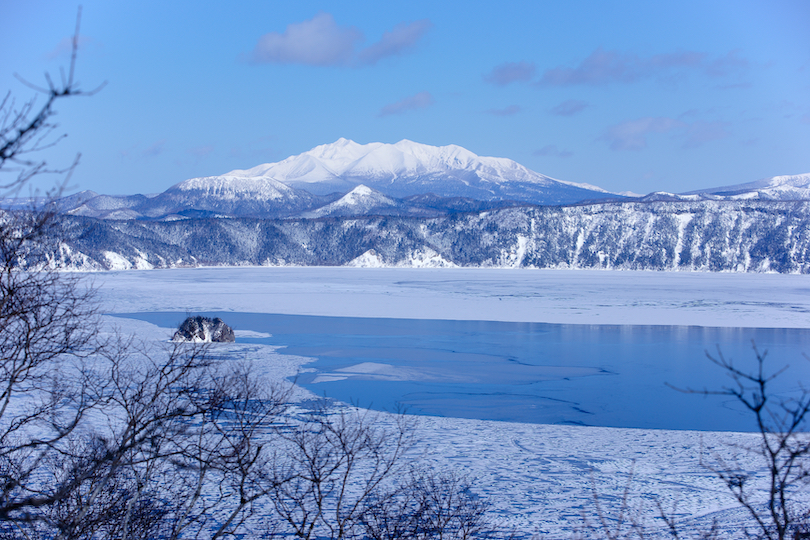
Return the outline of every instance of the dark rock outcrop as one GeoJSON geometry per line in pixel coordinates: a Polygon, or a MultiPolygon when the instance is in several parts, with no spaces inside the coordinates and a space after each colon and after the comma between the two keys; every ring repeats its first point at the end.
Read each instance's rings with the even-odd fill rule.
{"type": "Polygon", "coordinates": [[[182,323],[172,339],[174,341],[207,342],[235,342],[235,335],[233,330],[219,318],[211,318],[200,316],[189,317],[182,323]]]}

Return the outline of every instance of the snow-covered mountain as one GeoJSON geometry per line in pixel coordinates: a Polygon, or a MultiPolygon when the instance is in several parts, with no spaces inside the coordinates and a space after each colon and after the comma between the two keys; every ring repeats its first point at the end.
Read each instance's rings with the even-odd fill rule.
{"type": "Polygon", "coordinates": [[[432,216],[492,208],[510,204],[568,204],[591,200],[620,199],[624,197],[587,184],[576,184],[553,179],[532,171],[509,159],[478,156],[460,146],[452,145],[437,147],[404,140],[395,144],[373,143],[363,145],[346,139],[340,139],[334,143],[322,145],[277,163],[264,164],[245,170],[235,170],[226,174],[188,179],[155,196],[107,196],[88,192],[62,199],[58,205],[67,214],[106,219],[182,219],[190,217],[255,217],[264,218],[317,217],[382,214],[387,215],[432,216]]]}
{"type": "Polygon", "coordinates": [[[748,183],[693,191],[683,195],[697,195],[707,198],[740,200],[742,199],[777,200],[785,201],[790,200],[810,200],[810,173],[805,174],[776,176],[748,183]]]}
{"type": "Polygon", "coordinates": [[[375,213],[387,213],[387,211],[401,207],[399,202],[379,192],[361,184],[339,199],[313,211],[304,213],[301,217],[315,217],[363,215],[375,213]]]}
{"type": "Polygon", "coordinates": [[[58,200],[58,207],[68,214],[106,219],[150,219],[167,220],[197,217],[313,218],[370,215],[411,216],[433,217],[467,211],[478,211],[518,204],[554,205],[577,204],[609,200],[650,202],[657,201],[741,200],[810,200],[810,174],[779,176],[745,184],[700,190],[681,194],[658,192],[643,196],[611,193],[592,185],[560,181],[535,172],[509,159],[479,156],[457,145],[437,147],[403,140],[395,144],[376,143],[362,144],[342,138],[333,143],[322,145],[283,160],[221,175],[194,178],[178,183],[157,196],[108,196],[85,192],[58,200]]]}
{"type": "Polygon", "coordinates": [[[318,196],[334,192],[345,193],[362,184],[391,197],[405,197],[427,193],[448,197],[466,197],[481,200],[511,200],[540,204],[568,204],[590,199],[621,198],[593,185],[565,182],[547,177],[506,158],[481,157],[457,145],[437,147],[404,140],[395,144],[371,143],[363,145],[342,137],[336,142],[315,147],[311,150],[276,163],[263,164],[246,170],[235,170],[227,173],[226,177],[251,179],[272,178],[291,187],[305,190],[318,196]]]}
{"type": "Polygon", "coordinates": [[[123,220],[132,219],[178,219],[203,216],[220,217],[230,216],[275,218],[293,215],[331,202],[332,198],[316,197],[303,190],[297,190],[270,178],[256,178],[234,177],[225,175],[190,179],[173,186],[164,192],[152,197],[142,195],[120,196],[96,195],[91,198],[78,199],[78,204],[71,206],[70,201],[63,199],[58,202],[66,214],[107,219],[123,220]]]}
{"type": "Polygon", "coordinates": [[[216,176],[188,179],[155,196],[105,196],[86,191],[55,202],[65,216],[64,242],[55,258],[71,268],[94,269],[257,264],[411,266],[518,266],[544,268],[612,268],[678,270],[810,272],[810,174],[779,176],[750,183],[679,194],[658,191],[642,197],[612,194],[591,185],[562,182],[534,172],[510,160],[478,156],[458,146],[435,147],[412,142],[360,144],[344,138],[278,162],[216,176]]]}
{"type": "Polygon", "coordinates": [[[190,209],[234,216],[271,216],[276,217],[305,210],[324,202],[307,192],[294,189],[274,179],[267,177],[248,178],[239,176],[223,175],[190,179],[175,185],[153,199],[152,216],[172,210],[177,213],[190,209]]]}

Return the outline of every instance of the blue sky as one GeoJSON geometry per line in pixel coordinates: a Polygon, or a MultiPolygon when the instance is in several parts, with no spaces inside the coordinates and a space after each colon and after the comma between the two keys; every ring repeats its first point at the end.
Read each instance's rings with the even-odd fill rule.
{"type": "MultiPolygon", "coordinates": [[[[476,1],[295,1],[195,2],[84,0],[77,78],[86,90],[106,81],[106,87],[95,96],[70,99],[57,106],[59,129],[70,135],[46,156],[53,166],[69,163],[76,152],[83,153],[73,186],[110,194],[157,193],[187,178],[216,174],[278,160],[345,136],[360,143],[408,140],[434,145],[458,144],[480,155],[509,157],[536,171],[562,180],[591,183],[613,191],[676,191],[747,182],[772,175],[810,173],[810,1],[790,1],[476,1]]],[[[5,2],[0,25],[0,85],[21,103],[33,95],[13,74],[41,85],[45,71],[58,77],[59,67],[67,64],[67,40],[72,34],[78,5],[63,1],[5,2]]]]}

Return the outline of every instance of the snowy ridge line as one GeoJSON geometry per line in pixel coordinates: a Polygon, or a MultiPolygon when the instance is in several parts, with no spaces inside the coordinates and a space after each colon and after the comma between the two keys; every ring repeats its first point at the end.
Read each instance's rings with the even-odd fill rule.
{"type": "MultiPolygon", "coordinates": [[[[260,165],[247,170],[235,170],[223,176],[262,177],[273,178],[290,185],[311,184],[329,182],[341,177],[398,178],[410,175],[444,174],[454,170],[474,171],[490,182],[502,182],[516,179],[550,186],[558,181],[530,170],[511,160],[504,158],[479,156],[458,145],[432,146],[415,142],[405,139],[393,144],[375,142],[363,145],[341,137],[334,143],[321,145],[296,156],[291,156],[279,162],[260,165]]],[[[583,189],[608,193],[603,189],[590,185],[564,182],[565,184],[583,189]]]]}
{"type": "MultiPolygon", "coordinates": [[[[361,144],[342,138],[333,143],[322,145],[275,163],[268,163],[219,175],[190,178],[156,195],[101,195],[87,190],[54,201],[60,212],[72,215],[115,220],[173,220],[207,217],[244,217],[268,219],[382,215],[416,217],[439,217],[457,213],[522,205],[580,205],[618,201],[632,202],[767,201],[793,201],[810,200],[810,174],[776,176],[748,183],[700,190],[679,194],[661,191],[643,195],[626,192],[615,193],[591,184],[558,180],[533,171],[510,159],[479,156],[457,145],[434,146],[403,140],[395,144],[375,143],[361,144]]],[[[36,203],[38,199],[0,199],[0,207],[21,209],[36,203]]]]}
{"type": "Polygon", "coordinates": [[[810,202],[738,201],[661,201],[558,207],[525,206],[427,219],[376,216],[312,219],[267,220],[244,218],[167,221],[108,221],[66,216],[62,222],[64,243],[52,261],[65,269],[86,270],[182,267],[208,265],[433,267],[556,268],[747,272],[810,273],[810,202]]]}

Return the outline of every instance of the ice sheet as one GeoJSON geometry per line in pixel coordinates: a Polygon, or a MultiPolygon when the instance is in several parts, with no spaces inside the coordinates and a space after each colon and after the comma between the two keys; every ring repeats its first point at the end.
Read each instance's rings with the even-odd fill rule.
{"type": "Polygon", "coordinates": [[[408,269],[293,267],[232,267],[113,272],[89,274],[89,279],[98,284],[105,309],[116,312],[149,311],[233,311],[311,315],[592,324],[685,325],[733,327],[810,328],[810,275],[513,269],[408,269]]]}

